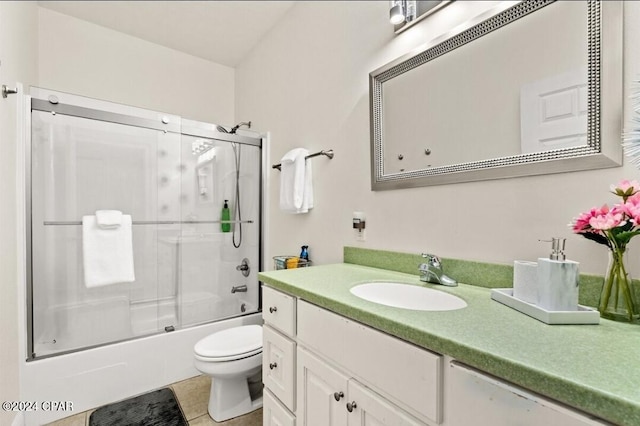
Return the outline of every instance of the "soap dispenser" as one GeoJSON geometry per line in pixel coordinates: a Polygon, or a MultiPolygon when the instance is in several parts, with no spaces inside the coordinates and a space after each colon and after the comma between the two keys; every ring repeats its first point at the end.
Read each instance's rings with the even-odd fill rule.
{"type": "Polygon", "coordinates": [[[231,228],[230,219],[230,210],[228,204],[228,200],[224,200],[224,204],[221,213],[221,228],[222,232],[230,232],[231,228]]]}
{"type": "Polygon", "coordinates": [[[567,260],[564,253],[566,238],[551,238],[552,250],[549,258],[539,258],[537,270],[538,274],[538,306],[548,311],[574,311],[578,310],[578,289],[579,277],[578,262],[567,260]]]}

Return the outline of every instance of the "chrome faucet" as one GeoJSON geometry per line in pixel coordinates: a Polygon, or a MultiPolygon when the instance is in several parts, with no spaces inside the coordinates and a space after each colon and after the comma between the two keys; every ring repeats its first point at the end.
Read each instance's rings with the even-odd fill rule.
{"type": "Polygon", "coordinates": [[[419,265],[420,277],[421,281],[434,283],[452,287],[458,285],[457,281],[449,277],[443,273],[441,262],[437,256],[430,254],[423,253],[422,257],[428,261],[419,265]]]}
{"type": "Polygon", "coordinates": [[[232,286],[231,292],[232,294],[238,292],[247,292],[247,286],[245,285],[241,285],[237,286],[232,286]]]}

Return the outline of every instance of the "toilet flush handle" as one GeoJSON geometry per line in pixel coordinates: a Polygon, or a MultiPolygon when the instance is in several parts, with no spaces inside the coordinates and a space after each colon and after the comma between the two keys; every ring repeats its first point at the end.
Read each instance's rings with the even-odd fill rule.
{"type": "Polygon", "coordinates": [[[269,368],[272,370],[276,368],[277,368],[277,364],[278,363],[274,362],[269,364],[269,368]]]}

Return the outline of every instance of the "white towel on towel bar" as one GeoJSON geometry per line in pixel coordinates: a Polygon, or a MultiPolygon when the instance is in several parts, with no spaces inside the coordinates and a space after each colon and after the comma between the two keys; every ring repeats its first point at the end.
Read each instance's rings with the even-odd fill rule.
{"type": "Polygon", "coordinates": [[[120,225],[112,228],[102,228],[98,226],[96,216],[83,216],[82,220],[83,242],[83,259],[85,286],[89,288],[118,283],[135,282],[133,256],[132,231],[132,220],[130,215],[122,215],[120,225]]]}
{"type": "Polygon", "coordinates": [[[296,148],[288,152],[282,157],[281,162],[280,191],[280,207],[282,211],[289,213],[307,213],[314,205],[312,181],[312,173],[311,162],[304,159],[310,152],[303,148],[296,148]]]}
{"type": "Polygon", "coordinates": [[[117,210],[97,210],[95,214],[96,218],[97,225],[101,228],[106,229],[119,227],[122,221],[122,212],[117,210]]]}

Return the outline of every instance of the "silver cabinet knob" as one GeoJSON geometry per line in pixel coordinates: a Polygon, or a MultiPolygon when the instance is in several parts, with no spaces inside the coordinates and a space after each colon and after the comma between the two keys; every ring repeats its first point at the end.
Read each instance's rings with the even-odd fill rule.
{"type": "Polygon", "coordinates": [[[269,366],[270,370],[272,370],[276,368],[277,368],[277,364],[275,361],[274,363],[270,363],[269,366]]]}
{"type": "Polygon", "coordinates": [[[351,402],[346,404],[347,411],[349,412],[353,412],[354,409],[357,408],[357,405],[355,401],[353,401],[351,402]]]}
{"type": "Polygon", "coordinates": [[[334,392],[334,399],[337,401],[344,397],[344,393],[341,391],[339,392],[334,392]]]}
{"type": "Polygon", "coordinates": [[[269,310],[270,313],[275,313],[277,311],[277,307],[273,306],[274,307],[270,307],[269,310]]]}

